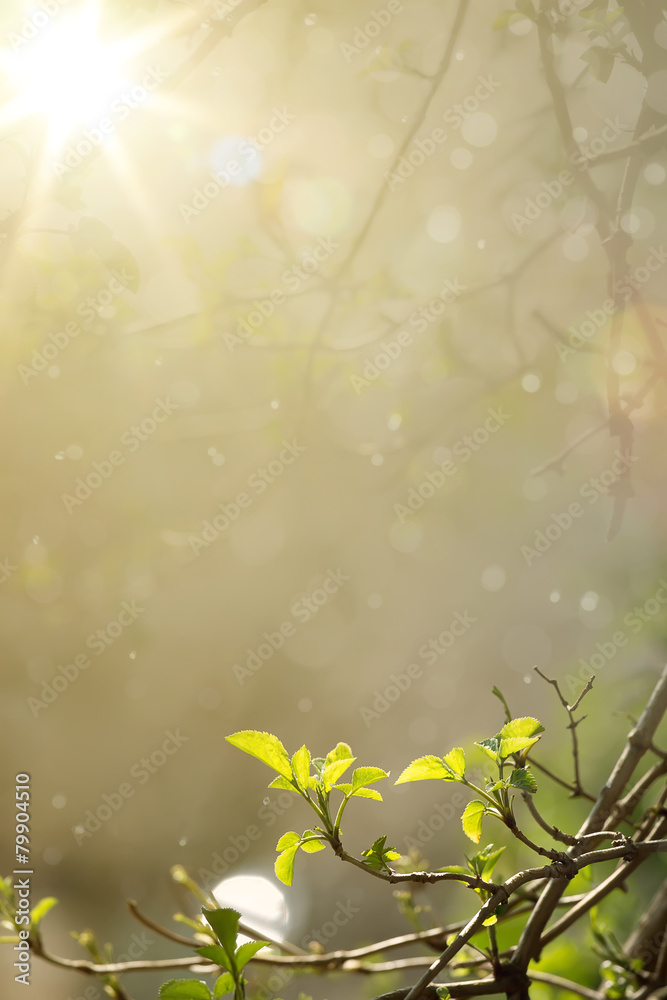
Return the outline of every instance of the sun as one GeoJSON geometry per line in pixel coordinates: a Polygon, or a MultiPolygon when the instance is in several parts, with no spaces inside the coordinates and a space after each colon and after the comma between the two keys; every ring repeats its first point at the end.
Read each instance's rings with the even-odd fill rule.
{"type": "Polygon", "coordinates": [[[80,127],[94,124],[97,117],[103,116],[113,98],[126,84],[122,71],[130,55],[127,43],[104,44],[99,35],[99,5],[92,1],[72,15],[63,13],[44,26],[36,37],[26,40],[11,53],[5,53],[2,60],[7,82],[15,95],[3,107],[0,123],[5,127],[34,116],[40,116],[47,120],[47,147],[52,152],[59,148],[71,133],[80,127]]]}

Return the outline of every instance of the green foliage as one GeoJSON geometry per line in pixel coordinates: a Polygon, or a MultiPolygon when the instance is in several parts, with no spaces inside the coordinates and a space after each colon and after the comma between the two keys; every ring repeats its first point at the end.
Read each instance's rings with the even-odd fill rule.
{"type": "Polygon", "coordinates": [[[383,835],[376,840],[368,850],[362,851],[362,856],[367,859],[364,863],[374,869],[379,871],[383,870],[389,872],[391,871],[388,862],[399,859],[402,856],[392,848],[385,846],[387,837],[383,835]]]}
{"type": "Polygon", "coordinates": [[[387,777],[388,773],[377,767],[365,766],[354,769],[350,782],[340,783],[340,779],[356,760],[348,743],[340,742],[324,757],[313,757],[305,744],[293,754],[291,761],[282,743],[272,734],[254,731],[242,731],[225,738],[233,745],[259,759],[279,774],[268,787],[285,789],[301,795],[316,814],[321,824],[306,830],[300,835],[292,830],[280,837],[276,848],[279,852],[274,868],[277,877],[286,885],[292,885],[295,859],[300,849],[307,853],[315,853],[324,849],[326,842],[335,848],[339,842],[341,820],[348,802],[353,798],[364,798],[382,802],[381,794],[369,786],[387,777]],[[330,795],[335,791],[343,794],[336,815],[332,814],[330,795]]]}

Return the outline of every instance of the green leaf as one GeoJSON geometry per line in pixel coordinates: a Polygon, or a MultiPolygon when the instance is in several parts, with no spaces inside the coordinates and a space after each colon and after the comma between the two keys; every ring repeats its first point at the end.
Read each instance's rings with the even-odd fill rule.
{"type": "Polygon", "coordinates": [[[456,747],[451,750],[443,759],[445,765],[449,767],[457,778],[463,778],[465,773],[465,755],[463,749],[460,747],[456,747]]]}
{"type": "Polygon", "coordinates": [[[503,726],[500,735],[500,744],[499,753],[502,759],[526,749],[536,742],[544,731],[544,727],[537,719],[530,717],[515,718],[503,726]]]}
{"type": "Polygon", "coordinates": [[[292,846],[298,845],[301,838],[295,831],[289,831],[281,836],[276,846],[276,850],[281,851],[292,846]]]}
{"type": "Polygon", "coordinates": [[[436,994],[440,1000],[447,1000],[450,996],[450,992],[447,987],[443,986],[437,986],[436,989],[436,994]]]}
{"type": "Polygon", "coordinates": [[[388,777],[388,773],[380,768],[367,766],[355,769],[352,776],[352,784],[353,788],[358,789],[388,777]]]}
{"type": "Polygon", "coordinates": [[[493,844],[489,844],[483,850],[478,853],[475,857],[480,865],[480,875],[485,880],[489,880],[492,874],[498,860],[506,848],[503,846],[495,850],[493,844]]]}
{"type": "Polygon", "coordinates": [[[278,855],[274,864],[274,870],[277,877],[286,885],[291,886],[293,878],[295,856],[298,849],[298,844],[285,849],[282,853],[278,855]]]}
{"type": "Polygon", "coordinates": [[[307,853],[316,853],[325,849],[325,844],[321,839],[313,840],[308,840],[308,842],[304,843],[305,838],[314,837],[318,835],[313,832],[315,831],[307,830],[302,834],[300,846],[301,849],[307,853]]]}
{"type": "Polygon", "coordinates": [[[233,960],[238,932],[238,924],[242,914],[232,908],[221,908],[213,910],[202,908],[203,914],[233,964],[233,960]]]}
{"type": "Polygon", "coordinates": [[[511,720],[504,725],[500,733],[500,739],[515,737],[532,737],[545,732],[544,726],[536,719],[532,717],[522,717],[511,720]]]}
{"type": "Polygon", "coordinates": [[[534,738],[524,737],[510,737],[501,741],[499,752],[499,756],[503,759],[527,749],[534,745],[539,740],[539,736],[534,738]]]}
{"type": "Polygon", "coordinates": [[[343,783],[335,785],[336,790],[339,790],[350,797],[361,797],[371,799],[378,801],[384,801],[381,795],[377,790],[365,787],[361,787],[355,790],[351,784],[343,783]]]}
{"type": "Polygon", "coordinates": [[[509,780],[509,785],[523,792],[529,793],[533,793],[537,791],[537,783],[531,771],[527,768],[516,768],[511,773],[509,780]]]}
{"type": "Polygon", "coordinates": [[[454,780],[451,772],[445,765],[442,759],[433,755],[427,755],[416,759],[401,773],[395,784],[421,780],[438,779],[449,781],[454,780]]]}
{"type": "Polygon", "coordinates": [[[481,748],[491,760],[497,763],[498,759],[498,752],[500,743],[499,736],[480,741],[476,741],[475,745],[481,748]]]}
{"type": "Polygon", "coordinates": [[[57,898],[53,897],[45,897],[37,903],[31,912],[31,924],[34,928],[43,918],[58,902],[57,898]]]}
{"type": "Polygon", "coordinates": [[[235,958],[238,972],[241,972],[258,951],[264,947],[268,946],[269,942],[261,941],[252,941],[240,945],[236,952],[235,958]]]}
{"type": "Polygon", "coordinates": [[[465,835],[475,843],[479,843],[481,835],[482,821],[486,808],[483,802],[476,800],[472,800],[466,807],[462,816],[462,825],[465,835]]]}
{"type": "Polygon", "coordinates": [[[400,859],[401,855],[392,848],[385,846],[387,837],[388,836],[384,835],[376,839],[369,850],[362,851],[362,857],[369,859],[363,863],[376,870],[383,870],[388,869],[388,861],[400,859]]]}
{"type": "Polygon", "coordinates": [[[325,766],[322,772],[321,778],[326,788],[331,788],[352,764],[356,759],[354,756],[347,758],[339,758],[334,760],[325,766]]]}
{"type": "Polygon", "coordinates": [[[233,966],[230,958],[225,949],[219,945],[209,945],[195,949],[202,957],[206,958],[231,972],[233,971],[233,966]]]}
{"type": "Polygon", "coordinates": [[[214,1000],[218,1000],[228,993],[232,992],[235,988],[235,983],[233,978],[227,971],[219,977],[214,984],[213,993],[214,1000]]]}
{"type": "Polygon", "coordinates": [[[437,872],[460,874],[469,875],[470,873],[467,869],[461,866],[457,865],[448,865],[440,868],[436,869],[437,872]]]}
{"type": "Polygon", "coordinates": [[[349,759],[354,757],[351,748],[348,743],[339,742],[334,749],[330,751],[324,761],[323,767],[327,766],[337,760],[349,759]]]}
{"type": "Polygon", "coordinates": [[[298,784],[305,790],[308,785],[308,781],[310,774],[310,768],[311,758],[309,750],[304,744],[293,756],[291,761],[293,772],[298,784]]]}
{"type": "Polygon", "coordinates": [[[248,730],[238,732],[229,736],[225,737],[228,742],[245,752],[257,758],[271,767],[288,780],[292,778],[292,771],[290,761],[283,745],[279,739],[273,735],[266,732],[248,730]]]}
{"type": "Polygon", "coordinates": [[[605,47],[596,45],[591,47],[581,55],[582,60],[588,63],[592,74],[595,78],[601,82],[606,83],[610,77],[615,61],[613,54],[605,47]]]}
{"type": "Polygon", "coordinates": [[[211,994],[209,989],[204,981],[183,979],[181,980],[172,980],[162,985],[159,990],[159,996],[160,1000],[211,1000],[211,994]]]}
{"type": "Polygon", "coordinates": [[[292,792],[296,792],[293,782],[289,780],[282,776],[279,776],[272,781],[268,786],[270,788],[274,788],[286,790],[292,792]]]}

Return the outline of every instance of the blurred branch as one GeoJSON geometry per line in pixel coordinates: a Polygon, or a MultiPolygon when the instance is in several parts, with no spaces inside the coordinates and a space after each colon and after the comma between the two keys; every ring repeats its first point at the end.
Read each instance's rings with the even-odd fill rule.
{"type": "Polygon", "coordinates": [[[574,769],[573,797],[584,796],[586,795],[581,783],[578,740],[576,730],[578,726],[587,717],[584,716],[577,720],[574,719],[574,711],[584,697],[592,688],[594,677],[590,678],[572,707],[564,697],[556,680],[549,678],[535,665],[533,668],[538,675],[549,684],[553,686],[562,705],[568,714],[569,722],[567,727],[571,733],[573,765],[574,769]]]}

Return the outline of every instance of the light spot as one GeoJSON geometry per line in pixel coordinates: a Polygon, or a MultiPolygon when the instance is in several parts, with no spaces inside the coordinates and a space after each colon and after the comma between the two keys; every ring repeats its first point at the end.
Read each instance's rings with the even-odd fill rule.
{"type": "Polygon", "coordinates": [[[436,241],[442,243],[448,243],[454,241],[459,234],[461,223],[461,216],[457,209],[452,206],[444,205],[433,210],[430,215],[427,224],[427,231],[430,237],[436,241]]]}
{"type": "Polygon", "coordinates": [[[461,127],[461,133],[464,139],[473,146],[478,147],[484,147],[490,145],[496,138],[498,131],[498,127],[494,117],[486,112],[477,112],[470,115],[463,123],[461,127]]]}
{"type": "Polygon", "coordinates": [[[596,592],[588,591],[581,598],[579,603],[582,610],[587,611],[593,611],[597,608],[599,600],[599,596],[596,592]]]}
{"type": "Polygon", "coordinates": [[[546,481],[542,477],[536,476],[529,476],[524,482],[522,490],[523,496],[528,500],[535,502],[542,500],[546,495],[548,490],[546,481]]]}
{"type": "Polygon", "coordinates": [[[75,444],[71,444],[66,448],[65,453],[67,457],[71,460],[77,460],[81,459],[84,453],[83,449],[79,445],[75,444]]]}
{"type": "Polygon", "coordinates": [[[384,458],[381,454],[377,453],[371,457],[371,462],[375,467],[381,466],[384,462],[384,458]]]}
{"type": "Polygon", "coordinates": [[[469,149],[462,147],[458,147],[451,152],[450,159],[452,166],[459,170],[467,169],[473,163],[473,156],[469,149]]]}
{"type": "Polygon", "coordinates": [[[661,164],[655,163],[651,163],[646,166],[644,170],[644,176],[647,182],[652,185],[659,185],[663,183],[667,175],[665,169],[661,164]]]}
{"type": "Polygon", "coordinates": [[[549,598],[552,603],[557,603],[561,600],[561,595],[559,591],[555,590],[550,593],[549,598]]]}
{"type": "Polygon", "coordinates": [[[573,138],[577,143],[581,143],[585,141],[588,137],[588,131],[584,127],[578,126],[573,129],[572,134],[573,138]]]}
{"type": "Polygon", "coordinates": [[[481,582],[484,589],[488,591],[495,592],[500,590],[505,585],[506,579],[506,574],[502,566],[496,565],[489,565],[484,570],[481,577],[481,582]]]}
{"type": "Polygon", "coordinates": [[[373,593],[368,596],[367,601],[368,606],[373,609],[378,609],[382,606],[383,602],[383,598],[379,593],[373,593]]]}
{"type": "Polygon", "coordinates": [[[213,890],[213,895],[221,907],[231,907],[239,911],[243,918],[253,929],[281,939],[286,931],[289,919],[286,898],[282,891],[266,878],[260,876],[240,875],[223,879],[213,890]]]}
{"type": "Polygon", "coordinates": [[[618,351],[613,357],[612,362],[613,369],[620,375],[630,375],[636,369],[637,365],[635,356],[630,352],[626,350],[618,351]]]}
{"type": "Polygon", "coordinates": [[[529,393],[535,393],[541,388],[541,379],[536,373],[526,373],[521,380],[521,385],[524,390],[529,393]]]}
{"type": "Polygon", "coordinates": [[[298,706],[299,711],[303,713],[311,712],[313,705],[312,700],[304,698],[299,701],[298,706]]]}
{"type": "Polygon", "coordinates": [[[65,807],[67,800],[65,796],[61,794],[56,794],[52,799],[52,804],[54,808],[59,810],[65,807]]]}
{"type": "Polygon", "coordinates": [[[398,551],[406,554],[413,552],[420,546],[423,534],[420,525],[414,521],[408,520],[403,523],[395,522],[392,525],[389,534],[389,540],[392,547],[398,551]]]}
{"type": "Polygon", "coordinates": [[[564,256],[569,260],[576,262],[583,260],[588,256],[589,250],[589,246],[587,240],[581,235],[571,234],[562,242],[562,251],[564,256]]]}

